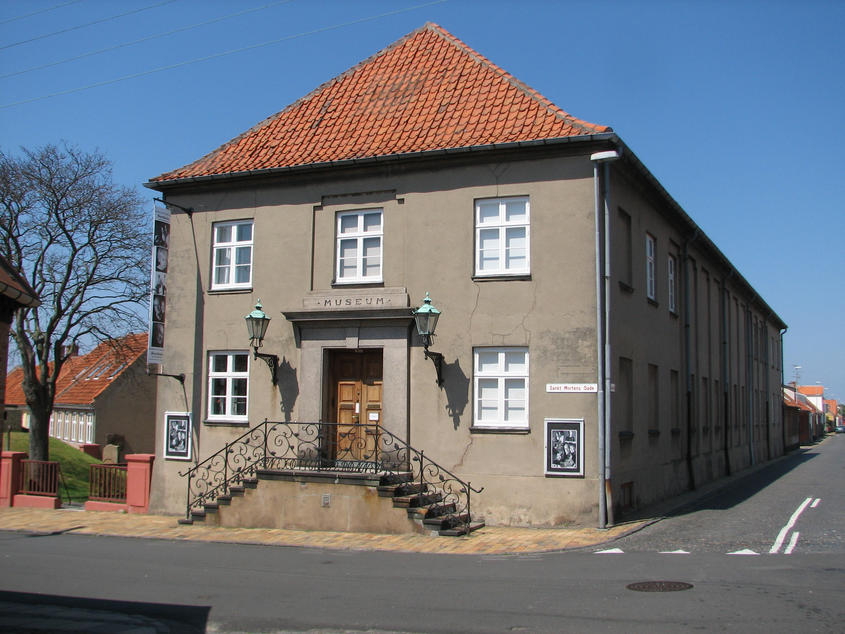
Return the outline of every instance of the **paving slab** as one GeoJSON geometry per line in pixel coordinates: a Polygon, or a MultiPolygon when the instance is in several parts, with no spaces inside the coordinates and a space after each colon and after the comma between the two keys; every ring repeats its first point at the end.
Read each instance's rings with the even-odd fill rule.
{"type": "Polygon", "coordinates": [[[177,515],[147,515],[67,509],[0,508],[0,529],[48,535],[65,533],[144,538],[304,547],[309,548],[366,551],[385,551],[454,554],[519,554],[566,550],[602,545],[640,529],[648,520],[631,522],[604,529],[584,527],[528,528],[497,526],[486,526],[464,537],[449,537],[418,535],[390,535],[367,533],[250,528],[229,528],[195,525],[179,525],[177,515]]]}

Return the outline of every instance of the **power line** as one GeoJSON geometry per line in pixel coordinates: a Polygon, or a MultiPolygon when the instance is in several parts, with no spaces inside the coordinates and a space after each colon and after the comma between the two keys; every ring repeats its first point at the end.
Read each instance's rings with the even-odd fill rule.
{"type": "Polygon", "coordinates": [[[4,79],[15,76],[48,68],[104,53],[163,37],[186,31],[243,15],[253,12],[264,10],[282,4],[291,2],[294,0],[278,0],[280,1],[230,14],[207,21],[190,25],[165,32],[148,36],[143,38],[102,49],[85,53],[69,58],[22,70],[0,75],[0,79],[4,79]]]}
{"type": "Polygon", "coordinates": [[[177,0],[164,0],[166,1],[124,13],[104,18],[83,24],[70,27],[61,30],[2,46],[0,46],[0,50],[3,50],[31,42],[36,41],[83,28],[141,12],[175,2],[177,0]]]}
{"type": "Polygon", "coordinates": [[[279,43],[285,41],[316,34],[381,18],[399,14],[447,2],[449,0],[436,0],[422,4],[383,13],[343,23],[320,28],[237,49],[227,51],[166,66],[156,68],[76,88],[11,103],[0,105],[0,109],[4,109],[33,102],[104,86],[152,74],[218,58],[279,43]]]}
{"type": "Polygon", "coordinates": [[[80,2],[82,0],[70,0],[70,1],[51,7],[44,8],[30,13],[0,21],[0,25],[10,23],[18,20],[27,18],[73,4],[80,2]]]}

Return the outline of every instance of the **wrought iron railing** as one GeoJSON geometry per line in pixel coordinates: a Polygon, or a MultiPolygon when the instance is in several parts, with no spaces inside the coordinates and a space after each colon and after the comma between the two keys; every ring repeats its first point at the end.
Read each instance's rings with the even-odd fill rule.
{"type": "Polygon", "coordinates": [[[277,471],[307,472],[322,471],[378,474],[382,483],[407,485],[412,497],[418,498],[420,506],[427,506],[430,516],[449,516],[454,525],[468,525],[471,520],[471,492],[479,493],[484,490],[474,488],[378,424],[349,424],[318,422],[274,422],[266,420],[251,429],[181,475],[187,478],[186,520],[191,520],[192,512],[202,510],[205,506],[230,497],[232,489],[255,479],[260,471],[277,471]]]}
{"type": "Polygon", "coordinates": [[[127,466],[111,464],[91,464],[89,468],[89,492],[88,499],[94,501],[121,503],[126,503],[127,481],[127,466]]]}

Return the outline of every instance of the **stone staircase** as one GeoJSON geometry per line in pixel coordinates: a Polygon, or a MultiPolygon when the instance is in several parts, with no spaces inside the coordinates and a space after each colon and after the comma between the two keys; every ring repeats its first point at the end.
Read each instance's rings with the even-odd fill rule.
{"type": "Polygon", "coordinates": [[[205,521],[219,512],[221,507],[231,506],[235,498],[243,498],[248,490],[257,489],[262,480],[281,480],[319,482],[330,481],[335,484],[343,484],[369,487],[377,492],[378,497],[391,499],[394,509],[405,511],[409,519],[422,529],[417,532],[435,533],[441,536],[464,536],[484,526],[484,520],[474,520],[466,513],[457,512],[455,502],[444,501],[444,496],[431,485],[414,481],[413,473],[405,472],[382,474],[375,473],[321,472],[293,470],[258,470],[255,477],[243,478],[239,484],[228,486],[228,494],[220,495],[213,501],[207,502],[201,507],[191,509],[189,517],[178,520],[180,524],[192,524],[205,521]]]}

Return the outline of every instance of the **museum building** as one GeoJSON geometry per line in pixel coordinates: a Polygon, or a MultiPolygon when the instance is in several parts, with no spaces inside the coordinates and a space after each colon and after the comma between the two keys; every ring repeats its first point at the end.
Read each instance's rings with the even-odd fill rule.
{"type": "Polygon", "coordinates": [[[782,337],[786,325],[610,128],[575,118],[435,24],[428,23],[207,155],[146,182],[164,202],[160,274],[158,349],[157,444],[151,509],[234,525],[404,531],[436,516],[458,515],[459,521],[521,526],[610,525],[625,513],[783,454],[782,337]],[[376,504],[394,498],[388,512],[376,504]]]}

